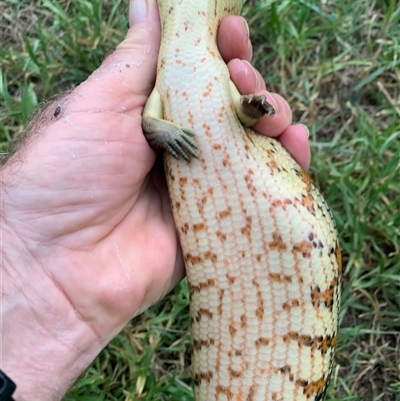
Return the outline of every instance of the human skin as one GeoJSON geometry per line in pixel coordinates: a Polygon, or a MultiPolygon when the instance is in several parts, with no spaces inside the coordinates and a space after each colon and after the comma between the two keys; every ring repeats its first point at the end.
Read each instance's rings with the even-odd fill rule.
{"type": "MultiPolygon", "coordinates": [[[[141,128],[141,113],[154,84],[160,34],[160,24],[155,0],[136,0],[130,7],[130,29],[125,39],[92,75],[72,92],[49,105],[30,127],[26,141],[1,169],[1,274],[2,316],[1,369],[17,383],[15,401],[58,401],[98,354],[131,318],[141,313],[170,291],[184,276],[184,268],[161,166],[143,136],[141,128]],[[57,106],[61,107],[59,115],[53,116],[57,106]]],[[[241,93],[264,93],[277,112],[273,118],[263,117],[254,128],[262,134],[277,137],[300,164],[307,170],[310,160],[307,128],[301,125],[292,125],[292,114],[288,104],[280,95],[266,92],[262,77],[250,64],[252,50],[245,21],[238,17],[228,17],[221,24],[218,37],[219,49],[230,70],[231,77],[241,93]]]]}

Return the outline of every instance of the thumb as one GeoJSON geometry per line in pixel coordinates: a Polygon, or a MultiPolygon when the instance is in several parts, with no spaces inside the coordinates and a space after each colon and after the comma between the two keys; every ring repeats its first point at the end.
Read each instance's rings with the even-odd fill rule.
{"type": "Polygon", "coordinates": [[[161,28],[156,0],[130,0],[129,13],[130,28],[125,38],[111,55],[109,55],[99,68],[91,74],[86,81],[76,88],[77,100],[81,111],[86,107],[91,110],[95,109],[100,110],[113,111],[119,113],[124,112],[129,113],[136,109],[144,106],[151,91],[154,86],[161,33],[161,28]],[[79,97],[83,102],[78,101],[79,97]]]}

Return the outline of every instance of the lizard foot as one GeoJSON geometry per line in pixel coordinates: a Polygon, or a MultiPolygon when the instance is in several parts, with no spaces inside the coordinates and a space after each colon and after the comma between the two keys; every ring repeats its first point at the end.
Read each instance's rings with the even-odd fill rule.
{"type": "Polygon", "coordinates": [[[265,115],[272,117],[275,113],[273,106],[267,101],[265,96],[263,95],[258,96],[253,94],[248,95],[242,95],[240,98],[240,102],[242,110],[244,113],[252,118],[258,119],[265,115]]]}
{"type": "Polygon", "coordinates": [[[155,150],[163,150],[169,152],[175,159],[183,158],[190,163],[191,157],[197,158],[197,146],[194,131],[182,128],[170,122],[161,119],[150,117],[143,117],[142,126],[144,134],[150,146],[155,150]]]}

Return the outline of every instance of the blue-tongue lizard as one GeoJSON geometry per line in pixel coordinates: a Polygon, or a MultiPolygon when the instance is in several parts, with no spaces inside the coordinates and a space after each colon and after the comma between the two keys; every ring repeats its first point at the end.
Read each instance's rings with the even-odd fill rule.
{"type": "Polygon", "coordinates": [[[341,257],[335,225],[327,205],[311,179],[276,140],[259,135],[248,128],[263,114],[274,115],[274,110],[262,96],[241,96],[230,79],[228,70],[218,51],[216,37],[220,21],[228,15],[240,13],[242,0],[158,0],[162,25],[162,39],[159,57],[156,83],[143,114],[143,128],[151,147],[164,150],[164,164],[173,213],[184,257],[190,292],[191,330],[193,341],[193,358],[194,392],[197,401],[315,401],[324,399],[332,365],[337,337],[341,274],[341,257]]]}

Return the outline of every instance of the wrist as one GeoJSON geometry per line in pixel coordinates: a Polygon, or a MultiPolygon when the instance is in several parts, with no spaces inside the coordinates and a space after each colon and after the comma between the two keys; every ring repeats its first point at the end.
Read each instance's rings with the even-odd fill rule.
{"type": "Polygon", "coordinates": [[[1,258],[2,266],[1,275],[2,313],[1,332],[1,369],[18,385],[14,395],[15,401],[60,400],[68,389],[102,349],[104,345],[85,321],[81,319],[63,292],[47,274],[38,261],[29,256],[28,247],[13,233],[9,231],[2,219],[1,223],[2,241],[1,258]]]}

